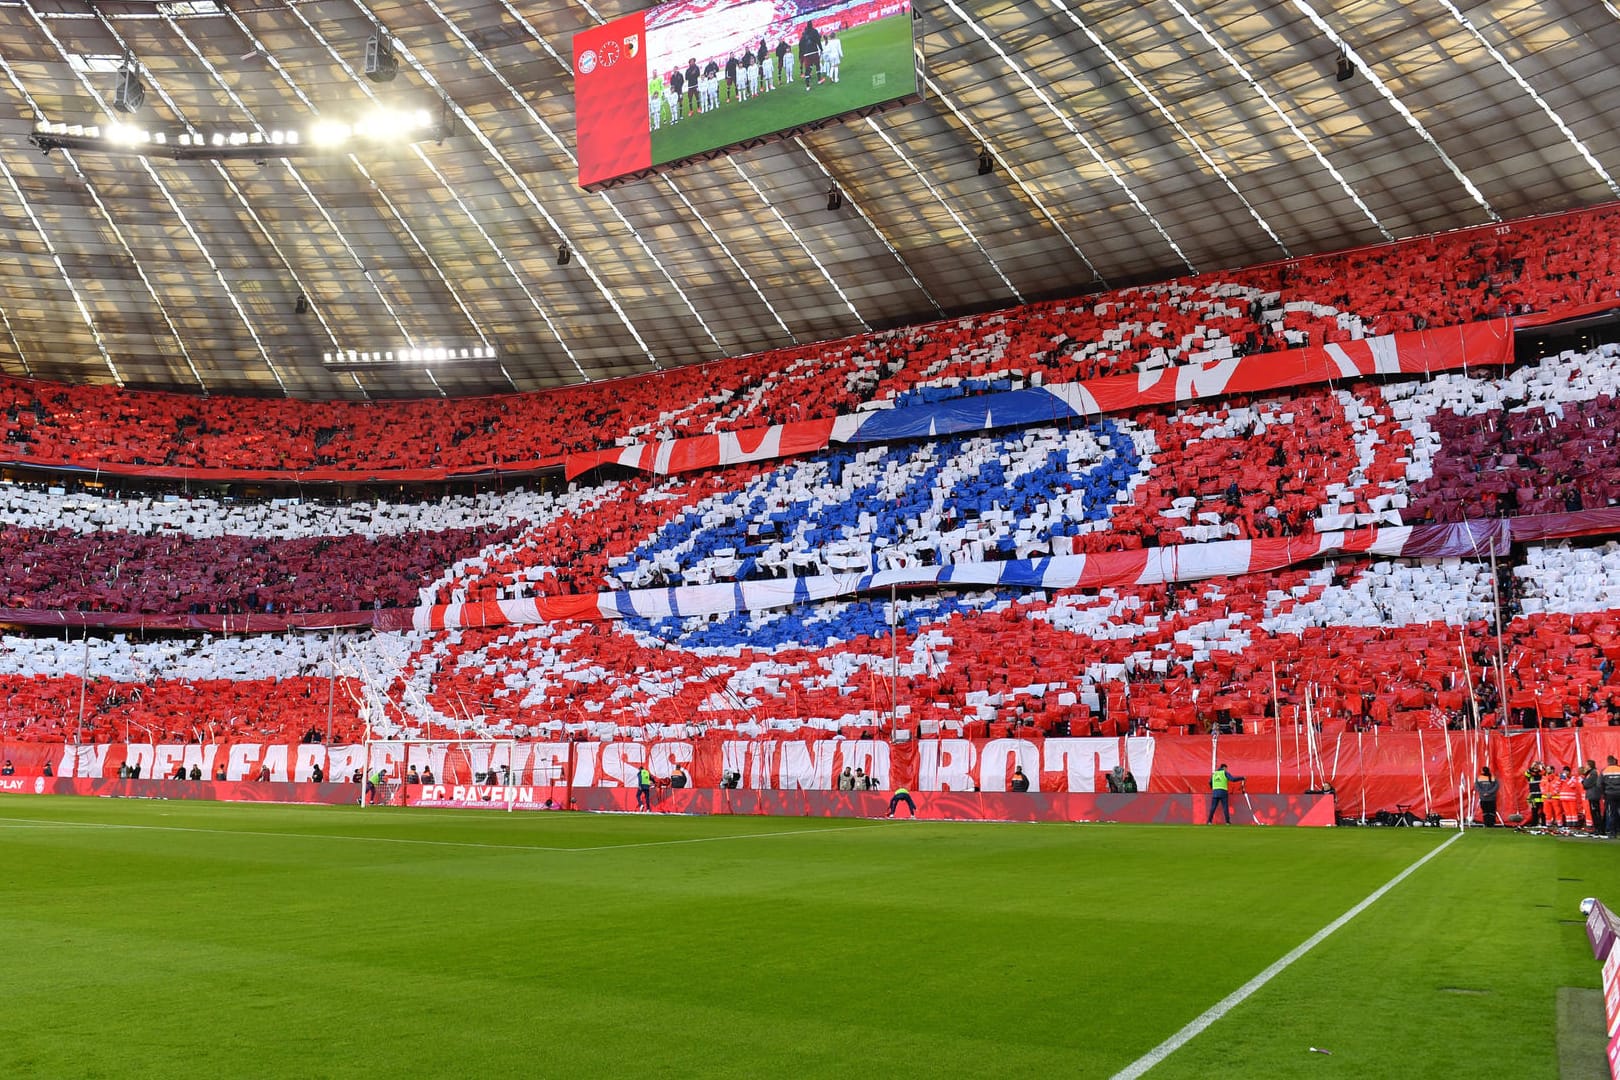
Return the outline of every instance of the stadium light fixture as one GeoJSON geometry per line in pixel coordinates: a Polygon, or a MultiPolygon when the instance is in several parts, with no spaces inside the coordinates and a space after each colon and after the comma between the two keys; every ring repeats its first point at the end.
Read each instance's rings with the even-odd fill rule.
{"type": "Polygon", "coordinates": [[[572,253],[570,249],[566,244],[561,244],[557,250],[557,266],[565,266],[569,264],[572,258],[572,253]]]}
{"type": "Polygon", "coordinates": [[[827,197],[827,211],[835,211],[841,209],[843,202],[843,197],[837,186],[832,186],[828,188],[827,197]]]}
{"type": "Polygon", "coordinates": [[[363,70],[366,77],[373,82],[381,83],[392,82],[398,75],[398,60],[387,32],[378,26],[366,42],[363,70]]]}
{"type": "Polygon", "coordinates": [[[1341,50],[1337,58],[1336,67],[1336,81],[1341,83],[1349,81],[1355,76],[1355,65],[1346,53],[1341,50]]]}
{"type": "Polygon", "coordinates": [[[106,126],[42,123],[30,136],[30,141],[44,153],[57,149],[167,158],[177,161],[306,157],[346,150],[353,145],[399,145],[432,138],[442,140],[446,135],[428,109],[406,110],[377,109],[351,123],[324,118],[313,123],[306,133],[295,129],[162,132],[112,120],[106,126]]]}
{"type": "Polygon", "coordinates": [[[985,147],[981,146],[978,154],[977,165],[977,175],[982,176],[991,174],[995,167],[995,159],[985,147]]]}
{"type": "Polygon", "coordinates": [[[348,371],[442,363],[490,363],[498,360],[497,350],[493,346],[481,342],[474,346],[435,346],[392,349],[372,348],[338,349],[322,353],[322,365],[333,371],[348,371]]]}
{"type": "Polygon", "coordinates": [[[127,52],[114,81],[113,108],[120,113],[132,114],[140,109],[145,99],[145,89],[139,78],[139,66],[127,52]]]}

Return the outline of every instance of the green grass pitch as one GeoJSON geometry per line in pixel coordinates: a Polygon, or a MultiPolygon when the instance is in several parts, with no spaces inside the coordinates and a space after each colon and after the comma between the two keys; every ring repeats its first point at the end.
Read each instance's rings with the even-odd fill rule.
{"type": "MultiPolygon", "coordinates": [[[[616,1076],[653,1077],[1112,1076],[1453,835],[1439,830],[1335,830],[987,824],[429,811],[12,797],[0,800],[7,1076],[97,1077],[616,1076]]],[[[1151,1072],[1149,1077],[1558,1077],[1557,989],[1598,985],[1576,906],[1584,894],[1620,900],[1620,874],[1611,845],[1500,833],[1468,833],[1151,1072]]]]}
{"type": "MultiPolygon", "coordinates": [[[[742,141],[826,118],[912,92],[914,84],[910,13],[901,13],[838,33],[846,46],[838,83],[815,84],[810,92],[805,92],[801,78],[744,102],[725,101],[726,89],[722,74],[722,103],[720,109],[684,119],[671,126],[666,109],[662,128],[651,133],[651,158],[654,163],[670,162],[742,141]],[[883,85],[873,83],[880,76],[883,85]]],[[[795,36],[795,68],[797,72],[797,53],[795,36]]]]}

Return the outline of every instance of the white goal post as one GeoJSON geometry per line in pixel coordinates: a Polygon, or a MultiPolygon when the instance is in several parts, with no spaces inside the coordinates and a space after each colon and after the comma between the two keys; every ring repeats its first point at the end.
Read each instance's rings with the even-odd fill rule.
{"type": "Polygon", "coordinates": [[[561,767],[534,766],[528,755],[520,753],[518,741],[510,739],[381,739],[365,741],[361,805],[399,805],[414,768],[418,782],[453,787],[473,787],[497,790],[487,792],[493,804],[510,807],[519,787],[550,787],[562,782],[561,767]]]}

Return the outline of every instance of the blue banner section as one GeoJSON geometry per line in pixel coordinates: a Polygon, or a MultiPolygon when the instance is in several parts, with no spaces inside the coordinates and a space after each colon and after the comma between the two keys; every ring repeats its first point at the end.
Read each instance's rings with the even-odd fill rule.
{"type": "Polygon", "coordinates": [[[1011,427],[1020,427],[1052,422],[1082,419],[1063,399],[1041,388],[1035,388],[953,399],[929,405],[876,411],[865,418],[848,441],[854,443],[874,443],[1011,427]]]}

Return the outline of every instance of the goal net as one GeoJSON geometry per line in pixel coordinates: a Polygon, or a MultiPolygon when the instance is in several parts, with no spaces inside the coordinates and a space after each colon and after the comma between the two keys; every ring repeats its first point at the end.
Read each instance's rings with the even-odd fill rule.
{"type": "Polygon", "coordinates": [[[515,740],[441,740],[399,739],[368,741],[365,746],[361,805],[404,805],[408,785],[419,784],[471,789],[473,798],[510,807],[521,787],[549,786],[559,782],[560,776],[534,776],[534,769],[526,764],[515,740]]]}

